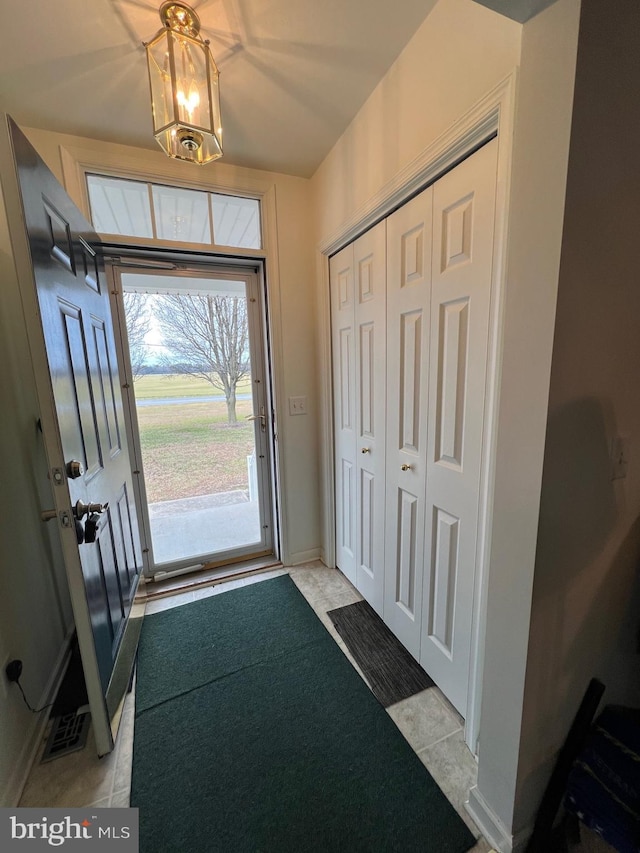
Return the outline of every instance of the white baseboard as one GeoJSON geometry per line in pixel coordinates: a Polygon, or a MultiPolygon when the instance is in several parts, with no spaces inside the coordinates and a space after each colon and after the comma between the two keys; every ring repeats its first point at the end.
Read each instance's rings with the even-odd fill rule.
{"type": "MultiPolygon", "coordinates": [[[[28,733],[15,768],[8,782],[7,789],[12,807],[17,807],[21,797],[33,764],[39,752],[49,719],[49,714],[42,713],[33,715],[33,723],[28,733]]],[[[48,681],[42,693],[37,707],[43,707],[54,700],[65,673],[70,654],[70,642],[75,629],[73,625],[64,640],[48,681]]]]}
{"type": "Polygon", "coordinates": [[[287,562],[282,564],[286,566],[295,566],[321,559],[321,548],[316,548],[305,551],[297,552],[289,555],[287,562]]]}
{"type": "Polygon", "coordinates": [[[330,568],[335,568],[335,563],[334,565],[330,565],[324,548],[321,548],[320,550],[318,559],[326,566],[330,568]]]}
{"type": "Polygon", "coordinates": [[[469,793],[469,801],[465,803],[465,808],[488,842],[500,853],[516,853],[513,844],[514,839],[488,805],[478,790],[477,786],[473,786],[469,793]]]}

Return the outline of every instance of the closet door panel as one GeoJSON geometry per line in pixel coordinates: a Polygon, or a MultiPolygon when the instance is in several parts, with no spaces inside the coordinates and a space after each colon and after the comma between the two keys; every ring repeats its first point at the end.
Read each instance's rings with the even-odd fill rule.
{"type": "Polygon", "coordinates": [[[385,465],[386,389],[386,222],[381,222],[356,241],[353,248],[355,309],[356,366],[355,370],[357,446],[356,451],[357,486],[356,507],[356,587],[378,613],[382,616],[384,580],[385,465]]]}
{"type": "Polygon", "coordinates": [[[356,451],[356,347],[353,245],[349,245],[330,260],[331,315],[334,395],[335,483],[336,511],[336,564],[355,586],[356,582],[357,519],[356,510],[357,476],[356,451]]]}
{"type": "Polygon", "coordinates": [[[427,450],[426,499],[425,582],[423,592],[423,621],[420,662],[462,715],[466,714],[477,540],[491,290],[497,153],[497,141],[490,142],[434,185],[434,246],[432,268],[429,425],[427,450]]]}
{"type": "Polygon", "coordinates": [[[432,241],[432,190],[428,189],[390,216],[387,221],[387,395],[386,526],[384,605],[384,620],[412,654],[418,657],[420,642],[424,551],[425,497],[429,360],[431,253],[432,241]]]}

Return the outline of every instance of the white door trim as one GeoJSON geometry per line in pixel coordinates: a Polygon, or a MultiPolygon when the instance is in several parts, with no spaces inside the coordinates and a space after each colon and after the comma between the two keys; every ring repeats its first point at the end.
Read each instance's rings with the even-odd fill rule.
{"type": "Polygon", "coordinates": [[[497,437],[496,430],[502,359],[504,301],[509,190],[514,126],[517,74],[515,70],[501,82],[354,213],[335,232],[320,240],[316,255],[318,291],[317,295],[319,376],[321,457],[321,480],[324,506],[322,558],[327,565],[335,567],[335,524],[333,414],[333,384],[331,366],[331,330],[329,276],[329,257],[469,155],[477,148],[497,134],[498,152],[495,229],[488,367],[485,394],[485,424],[480,494],[476,579],[474,589],[474,611],[465,742],[476,753],[479,730],[486,623],[489,556],[493,513],[493,493],[497,437]]]}

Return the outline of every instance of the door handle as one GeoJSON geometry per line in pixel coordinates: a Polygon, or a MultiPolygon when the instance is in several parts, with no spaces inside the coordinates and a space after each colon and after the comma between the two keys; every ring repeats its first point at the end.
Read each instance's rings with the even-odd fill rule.
{"type": "Polygon", "coordinates": [[[366,447],[362,447],[361,452],[362,454],[366,454],[370,453],[370,448],[366,447]]]}
{"type": "Polygon", "coordinates": [[[248,421],[253,421],[260,420],[261,423],[260,426],[262,432],[266,432],[266,419],[264,410],[264,406],[261,406],[261,413],[257,415],[253,414],[244,418],[248,421]]]}
{"type": "Polygon", "coordinates": [[[404,471],[412,470],[412,466],[413,467],[411,464],[406,464],[406,463],[401,465],[401,470],[404,471]]]}
{"type": "Polygon", "coordinates": [[[85,514],[88,515],[105,512],[108,508],[108,501],[104,504],[94,503],[85,504],[83,501],[79,499],[73,508],[73,515],[77,520],[81,520],[85,514]]]}

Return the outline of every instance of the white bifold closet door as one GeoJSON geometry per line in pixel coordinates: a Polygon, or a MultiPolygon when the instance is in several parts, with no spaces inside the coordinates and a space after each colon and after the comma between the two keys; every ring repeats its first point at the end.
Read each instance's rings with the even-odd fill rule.
{"type": "Polygon", "coordinates": [[[466,715],[477,559],[491,299],[497,156],[497,140],[493,140],[330,260],[334,384],[337,565],[370,602],[460,712],[466,715]]]}
{"type": "Polygon", "coordinates": [[[332,286],[332,330],[335,400],[337,551],[337,563],[348,578],[381,616],[383,611],[385,511],[385,446],[386,404],[385,381],[386,347],[386,227],[383,221],[330,260],[330,275],[332,286]]]}
{"type": "Polygon", "coordinates": [[[425,562],[420,663],[462,715],[466,715],[478,541],[481,477],[493,256],[497,154],[497,140],[493,140],[438,181],[433,188],[434,228],[431,297],[431,324],[426,491],[426,513],[425,562]]]}
{"type": "Polygon", "coordinates": [[[432,191],[430,187],[387,218],[387,384],[386,541],[384,606],[384,620],[409,651],[418,659],[420,646],[425,530],[425,488],[427,464],[427,439],[432,229],[432,191]]]}

